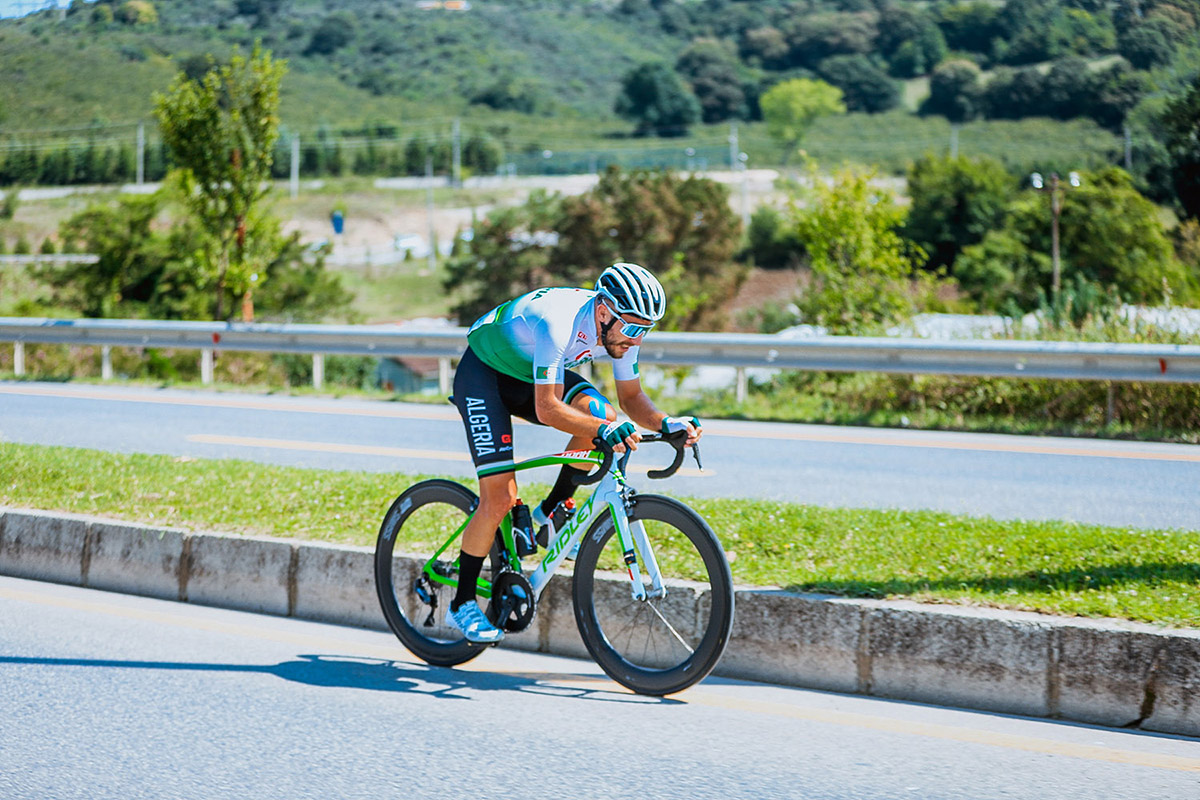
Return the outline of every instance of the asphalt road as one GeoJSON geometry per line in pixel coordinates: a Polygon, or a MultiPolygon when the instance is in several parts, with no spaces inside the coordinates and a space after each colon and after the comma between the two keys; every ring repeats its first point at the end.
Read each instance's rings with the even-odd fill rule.
{"type": "MultiPolygon", "coordinates": [[[[1061,519],[1132,527],[1200,529],[1200,446],[1099,440],[933,432],[713,420],[706,424],[702,448],[704,473],[689,460],[679,475],[663,483],[640,480],[641,489],[693,496],[753,497],[834,506],[941,510],[1007,519],[1061,519]]],[[[309,467],[472,476],[462,426],[452,406],[217,393],[69,384],[0,382],[0,440],[212,458],[237,458],[309,467]]],[[[548,429],[522,424],[516,430],[516,454],[519,459],[562,449],[566,436],[548,429]]],[[[634,456],[632,475],[669,462],[667,449],[650,445],[634,456]]],[[[533,478],[550,483],[555,473],[543,470],[533,478]]]]}
{"type": "Polygon", "coordinates": [[[492,797],[653,798],[909,798],[958,800],[995,798],[1180,800],[1200,796],[1200,743],[1195,740],[848,696],[713,678],[674,698],[656,699],[629,695],[589,662],[494,649],[459,669],[433,668],[416,662],[387,634],[0,577],[0,796],[6,800],[274,798],[492,797]]]}

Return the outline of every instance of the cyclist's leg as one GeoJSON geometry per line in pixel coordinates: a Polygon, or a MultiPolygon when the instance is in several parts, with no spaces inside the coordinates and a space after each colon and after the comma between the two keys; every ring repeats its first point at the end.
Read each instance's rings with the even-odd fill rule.
{"type": "MultiPolygon", "coordinates": [[[[568,370],[565,375],[564,401],[576,408],[597,418],[598,423],[616,421],[616,410],[604,395],[582,376],[568,370]]],[[[587,466],[564,465],[551,491],[534,512],[535,524],[543,526],[559,503],[573,496],[577,487],[573,480],[587,466]]],[[[572,436],[566,447],[567,451],[592,449],[592,436],[572,436]]]]}
{"type": "Polygon", "coordinates": [[[476,581],[491,547],[496,530],[516,499],[516,485],[512,454],[512,423],[510,413],[501,395],[498,374],[484,363],[468,348],[460,362],[454,381],[454,402],[463,420],[469,447],[480,481],[480,503],[463,533],[459,561],[459,583],[455,598],[451,601],[451,613],[456,612],[465,602],[474,602],[476,581]]]}

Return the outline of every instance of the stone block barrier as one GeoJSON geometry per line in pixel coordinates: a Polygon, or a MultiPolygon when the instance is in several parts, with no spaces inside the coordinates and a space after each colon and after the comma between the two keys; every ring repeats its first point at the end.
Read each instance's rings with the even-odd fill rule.
{"type": "MultiPolygon", "coordinates": [[[[1122,621],[1084,619],[960,606],[843,598],[742,586],[737,590],[733,636],[716,674],[818,689],[1200,737],[1200,630],[1176,630],[1122,621]]],[[[386,625],[375,594],[371,548],[157,528],[78,515],[0,507],[0,574],[146,596],[385,630],[386,625]]],[[[570,656],[588,656],[574,624],[570,575],[561,574],[546,587],[531,629],[507,638],[504,646],[570,656]]],[[[399,566],[416,574],[420,560],[399,566]]],[[[619,584],[600,591],[625,591],[619,584]]]]}

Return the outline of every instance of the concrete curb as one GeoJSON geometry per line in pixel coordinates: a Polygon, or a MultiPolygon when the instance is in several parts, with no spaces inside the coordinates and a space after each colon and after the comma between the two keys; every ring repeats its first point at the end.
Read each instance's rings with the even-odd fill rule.
{"type": "MultiPolygon", "coordinates": [[[[1200,737],[1200,631],[1163,629],[1141,624],[897,601],[859,600],[744,587],[737,592],[735,631],[717,674],[836,691],[1200,737]]],[[[162,529],[77,515],[0,507],[0,574],[162,598],[386,630],[374,589],[371,548],[162,529]]],[[[572,656],[587,656],[573,619],[570,576],[561,575],[547,587],[532,628],[505,641],[507,647],[572,656]]]]}

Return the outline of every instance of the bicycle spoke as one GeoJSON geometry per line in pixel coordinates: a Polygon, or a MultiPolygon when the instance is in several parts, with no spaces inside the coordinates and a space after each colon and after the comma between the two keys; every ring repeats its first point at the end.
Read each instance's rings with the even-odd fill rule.
{"type": "Polygon", "coordinates": [[[694,650],[684,639],[663,615],[653,603],[646,601],[647,606],[650,607],[675,638],[690,654],[694,654],[694,650]]]}

